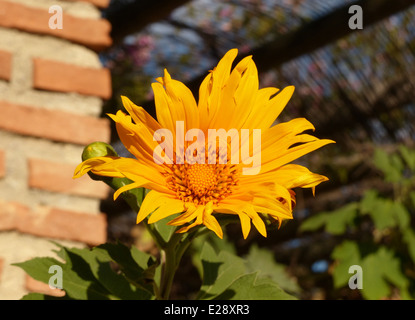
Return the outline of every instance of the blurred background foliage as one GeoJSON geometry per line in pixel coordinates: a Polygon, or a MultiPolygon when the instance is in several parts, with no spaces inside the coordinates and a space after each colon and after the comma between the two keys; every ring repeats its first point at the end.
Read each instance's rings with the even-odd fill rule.
{"type": "MultiPolygon", "coordinates": [[[[279,282],[282,287],[302,299],[415,299],[415,145],[415,97],[415,0],[409,0],[192,0],[113,0],[103,14],[112,24],[113,47],[101,54],[102,63],[112,71],[114,96],[106,103],[103,114],[122,109],[120,95],[125,95],[155,116],[153,97],[150,84],[167,68],[173,77],[187,84],[197,97],[200,81],[228,49],[236,47],[240,53],[238,60],[251,53],[260,73],[260,86],[283,87],[294,84],[297,90],[278,121],[285,121],[298,117],[305,117],[315,125],[317,137],[334,139],[337,143],[301,158],[298,163],[306,165],[313,171],[328,176],[331,180],[317,187],[316,198],[309,191],[297,190],[297,203],[293,219],[264,239],[253,232],[246,241],[241,238],[240,226],[230,225],[227,229],[227,241],[218,242],[211,238],[212,244],[247,258],[247,266],[262,263],[264,274],[279,282]],[[364,269],[362,290],[350,290],[348,267],[358,264],[364,269]],[[355,3],[363,8],[363,29],[351,30],[347,24],[351,15],[348,10],[355,3]]],[[[102,210],[108,214],[110,240],[120,240],[150,251],[154,249],[149,239],[135,223],[135,215],[121,199],[113,203],[112,197],[102,203],[102,210]]],[[[192,293],[200,287],[200,277],[190,255],[183,260],[173,293],[175,298],[193,298],[192,293]]],[[[113,145],[120,155],[129,156],[118,140],[113,129],[113,145]]],[[[195,243],[192,253],[197,254],[199,244],[195,243]]]]}

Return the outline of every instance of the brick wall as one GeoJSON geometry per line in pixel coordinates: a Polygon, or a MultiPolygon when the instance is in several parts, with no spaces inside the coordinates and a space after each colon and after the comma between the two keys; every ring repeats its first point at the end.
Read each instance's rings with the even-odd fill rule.
{"type": "MultiPolygon", "coordinates": [[[[97,245],[106,241],[106,217],[100,210],[100,200],[108,196],[109,190],[104,184],[85,177],[77,180],[72,179],[74,168],[79,163],[83,147],[93,141],[109,141],[110,135],[109,120],[100,118],[103,102],[111,96],[111,80],[109,71],[102,67],[97,53],[111,45],[109,22],[100,18],[102,9],[109,5],[110,0],[0,0],[0,299],[19,299],[28,291],[49,290],[49,286],[43,286],[29,277],[20,269],[10,265],[37,256],[54,256],[51,239],[69,246],[97,245]],[[55,13],[49,13],[49,7],[59,5],[63,10],[63,29],[50,29],[49,20],[55,13]]],[[[51,294],[62,294],[56,291],[51,294]]]]}

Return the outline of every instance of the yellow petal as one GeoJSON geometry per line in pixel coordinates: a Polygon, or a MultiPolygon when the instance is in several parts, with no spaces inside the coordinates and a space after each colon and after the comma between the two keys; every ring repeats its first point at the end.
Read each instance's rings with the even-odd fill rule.
{"type": "MultiPolygon", "coordinates": [[[[78,178],[95,168],[99,168],[104,165],[108,163],[112,163],[112,162],[117,159],[121,159],[118,157],[97,157],[89,159],[81,163],[76,167],[73,178],[78,178]]],[[[123,177],[125,176],[121,173],[117,171],[109,170],[108,172],[106,171],[99,175],[103,176],[118,177],[123,177]]]]}
{"type": "Polygon", "coordinates": [[[186,212],[177,217],[169,222],[168,223],[169,225],[178,226],[187,223],[196,218],[199,216],[201,217],[203,213],[204,207],[205,206],[199,206],[197,207],[189,208],[186,212]]]}
{"type": "Polygon", "coordinates": [[[224,56],[213,71],[205,78],[200,87],[199,92],[199,98],[198,107],[200,114],[200,129],[206,132],[208,127],[212,128],[210,125],[217,116],[221,116],[219,113],[222,94],[222,89],[225,83],[227,82],[230,75],[232,64],[238,53],[237,49],[230,49],[224,56]]]}
{"type": "MultiPolygon", "coordinates": [[[[163,208],[163,212],[159,215],[161,216],[166,214],[166,210],[171,204],[171,210],[167,212],[171,212],[172,215],[181,211],[177,210],[184,210],[184,206],[180,207],[173,197],[170,197],[169,195],[152,190],[145,197],[143,201],[137,216],[137,224],[143,220],[151,213],[160,208],[163,208]]],[[[157,216],[155,219],[157,220],[157,216]]]]}
{"type": "Polygon", "coordinates": [[[274,126],[267,130],[263,131],[262,140],[262,148],[263,152],[266,152],[268,148],[274,148],[276,151],[282,148],[280,145],[282,141],[289,144],[287,148],[291,145],[297,142],[290,140],[307,130],[315,130],[314,126],[305,118],[297,118],[290,121],[278,124],[274,126]],[[275,149],[277,143],[278,145],[278,149],[275,149]]]}
{"type": "Polygon", "coordinates": [[[240,129],[250,113],[258,90],[258,75],[256,67],[250,55],[241,60],[232,71],[227,81],[223,86],[221,92],[221,96],[219,108],[219,114],[211,121],[210,126],[213,128],[221,128],[228,129],[233,128],[240,129]]]}
{"type": "Polygon", "coordinates": [[[223,231],[220,225],[216,219],[212,214],[213,210],[213,204],[214,203],[211,202],[207,203],[204,209],[203,216],[203,224],[209,229],[215,232],[215,233],[219,238],[223,239],[223,231]]]}
{"type": "Polygon", "coordinates": [[[185,209],[183,203],[183,201],[176,199],[165,197],[163,201],[164,201],[160,206],[150,217],[148,221],[149,224],[156,222],[169,216],[174,214],[183,212],[185,209]]]}
{"type": "Polygon", "coordinates": [[[203,222],[206,227],[211,230],[215,232],[215,233],[219,238],[223,239],[223,231],[220,225],[216,219],[212,214],[205,214],[204,217],[203,222]]]}
{"type": "Polygon", "coordinates": [[[113,177],[117,177],[121,178],[125,177],[133,181],[138,183],[138,185],[153,189],[172,195],[173,193],[167,186],[164,176],[157,170],[150,166],[144,165],[135,159],[118,157],[97,157],[86,160],[76,167],[74,179],[90,171],[95,174],[102,176],[113,177]]]}
{"type": "Polygon", "coordinates": [[[267,237],[267,233],[265,224],[258,214],[251,206],[247,206],[244,210],[244,211],[252,220],[252,222],[256,228],[262,236],[267,237]]]}
{"type": "Polygon", "coordinates": [[[125,108],[131,116],[133,120],[134,120],[136,124],[140,123],[144,124],[149,128],[152,133],[157,130],[161,128],[160,124],[143,108],[134,104],[128,97],[122,96],[121,95],[122,102],[125,108]]]}
{"type": "Polygon", "coordinates": [[[160,83],[152,83],[152,89],[153,89],[156,108],[157,119],[163,129],[164,127],[174,133],[175,132],[176,124],[173,119],[174,119],[169,106],[172,103],[168,99],[168,97],[165,92],[164,86],[160,83]]]}
{"type": "MultiPolygon", "coordinates": [[[[172,79],[170,75],[166,69],[164,77],[157,79],[163,85],[164,89],[165,99],[168,103],[168,106],[172,119],[174,125],[178,121],[183,121],[185,126],[185,132],[190,129],[199,127],[199,113],[197,107],[197,105],[192,92],[182,82],[172,79]]],[[[162,94],[162,91],[159,92],[162,94]]]]}
{"type": "Polygon", "coordinates": [[[239,217],[241,224],[242,233],[245,240],[247,238],[250,232],[251,228],[251,219],[244,211],[244,207],[247,205],[244,202],[238,199],[230,199],[228,198],[224,200],[226,201],[220,202],[216,207],[214,212],[232,214],[237,214],[239,217]]]}
{"type": "Polygon", "coordinates": [[[327,177],[314,173],[309,170],[305,167],[300,165],[294,164],[288,164],[269,174],[272,178],[277,180],[280,184],[285,186],[286,188],[291,189],[299,187],[306,188],[314,187],[322,182],[329,180],[327,177]]]}
{"type": "Polygon", "coordinates": [[[270,215],[278,220],[293,219],[292,211],[285,205],[277,201],[274,201],[272,206],[268,204],[266,206],[254,204],[253,207],[255,211],[270,215]]]}
{"type": "Polygon", "coordinates": [[[268,162],[265,158],[261,168],[261,174],[278,168],[299,158],[304,155],[324,146],[331,143],[336,143],[332,140],[326,139],[318,140],[296,146],[282,152],[272,159],[268,158],[268,162]]]}
{"type": "Polygon", "coordinates": [[[265,101],[263,99],[264,96],[259,100],[255,102],[254,110],[245,124],[244,127],[249,128],[265,130],[271,127],[271,126],[285,107],[290,99],[294,91],[294,86],[287,86],[274,97],[269,100],[265,101]]]}
{"type": "Polygon", "coordinates": [[[271,173],[261,174],[250,176],[244,176],[240,178],[241,184],[242,185],[234,194],[237,198],[240,194],[247,193],[252,195],[253,202],[257,204],[264,203],[264,205],[268,204],[272,206],[274,202],[278,202],[276,198],[281,198],[285,200],[288,204],[288,209],[291,210],[291,197],[288,187],[280,183],[279,179],[276,179],[272,171],[271,173]]]}
{"type": "Polygon", "coordinates": [[[113,199],[116,200],[119,196],[122,193],[129,190],[142,187],[145,187],[146,185],[149,181],[143,178],[142,181],[131,183],[124,186],[120,188],[114,192],[113,199]]]}
{"type": "Polygon", "coordinates": [[[118,135],[121,141],[128,151],[135,156],[135,157],[149,166],[153,166],[157,168],[157,165],[154,160],[153,155],[154,150],[158,144],[153,137],[154,131],[153,133],[149,130],[147,126],[140,122],[135,125],[131,120],[131,116],[126,115],[122,111],[118,111],[116,115],[109,114],[108,116],[113,119],[116,123],[116,127],[118,135]]]}
{"type": "Polygon", "coordinates": [[[184,233],[188,231],[192,228],[198,225],[200,225],[200,222],[199,221],[195,221],[195,222],[187,226],[183,227],[176,231],[176,233],[184,233]]]}
{"type": "Polygon", "coordinates": [[[240,219],[242,232],[244,238],[245,240],[248,236],[250,232],[251,228],[251,219],[245,214],[241,212],[239,212],[238,215],[240,219]]]}

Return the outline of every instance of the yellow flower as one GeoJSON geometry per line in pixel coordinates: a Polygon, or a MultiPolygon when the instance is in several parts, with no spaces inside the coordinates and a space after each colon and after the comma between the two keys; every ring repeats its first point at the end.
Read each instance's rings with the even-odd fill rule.
{"type": "Polygon", "coordinates": [[[252,223],[263,237],[267,235],[264,220],[276,221],[280,224],[283,219],[292,219],[292,212],[295,201],[295,194],[292,189],[298,187],[314,189],[316,185],[329,179],[323,176],[313,173],[304,167],[290,162],[333,141],[318,138],[302,132],[315,129],[310,122],[303,118],[299,118],[272,126],[274,122],[292,96],[294,89],[291,85],[276,94],[279,90],[275,88],[259,88],[257,69],[251,57],[244,58],[232,70],[232,64],[237,55],[237,49],[231,49],[204,80],[200,87],[198,104],[189,89],[182,83],[172,79],[167,71],[152,86],[155,97],[157,122],[143,108],[135,105],[127,97],[122,97],[122,102],[129,115],[121,111],[109,116],[115,121],[118,134],[123,144],[136,158],[108,157],[97,157],[84,161],[76,168],[74,179],[90,171],[97,175],[113,177],[126,177],[135,182],[118,189],[113,196],[117,198],[122,192],[135,188],[144,187],[151,190],[145,198],[138,213],[137,224],[147,218],[150,224],[174,214],[181,213],[168,223],[173,226],[183,226],[177,232],[186,232],[196,225],[204,225],[222,238],[223,231],[216,218],[220,214],[231,214],[239,217],[244,238],[248,236],[252,223]],[[209,141],[211,132],[218,133],[220,128],[226,135],[225,146],[220,147],[220,136],[209,141]],[[255,172],[248,174],[243,171],[250,168],[255,172]],[[193,133],[190,140],[187,133],[193,133]]]}

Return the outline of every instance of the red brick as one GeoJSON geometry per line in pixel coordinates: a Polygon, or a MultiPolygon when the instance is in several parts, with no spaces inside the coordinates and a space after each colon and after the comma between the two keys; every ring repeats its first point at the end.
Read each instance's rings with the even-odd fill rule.
{"type": "Polygon", "coordinates": [[[34,292],[48,295],[50,296],[61,297],[65,296],[66,292],[62,290],[57,288],[56,289],[50,288],[48,284],[42,282],[34,279],[28,275],[26,274],[25,284],[26,288],[29,292],[34,292]]]}
{"type": "Polygon", "coordinates": [[[3,80],[9,81],[11,77],[12,67],[12,55],[11,53],[6,51],[0,50],[0,79],[3,80]]]}
{"type": "Polygon", "coordinates": [[[19,232],[47,238],[76,241],[94,245],[105,243],[107,239],[107,223],[105,214],[91,214],[48,207],[37,207],[37,209],[31,210],[27,207],[18,203],[12,202],[0,201],[0,231],[8,231],[15,230],[19,232]]]}
{"type": "Polygon", "coordinates": [[[95,19],[79,18],[63,13],[63,29],[51,29],[49,26],[49,20],[55,13],[49,13],[48,8],[42,9],[32,7],[16,3],[4,1],[0,1],[0,26],[8,28],[14,28],[31,33],[35,33],[49,35],[65,39],[77,43],[82,44],[95,50],[101,50],[111,45],[112,41],[109,34],[111,29],[111,25],[107,20],[101,19],[95,19]]]}
{"type": "Polygon", "coordinates": [[[88,68],[60,62],[36,58],[34,61],[34,74],[33,85],[35,89],[40,89],[61,92],[74,92],[85,95],[97,96],[106,99],[110,99],[112,92],[112,88],[110,71],[105,68],[88,68]]]}
{"type": "Polygon", "coordinates": [[[74,2],[72,1],[88,2],[96,6],[101,8],[105,8],[109,6],[110,2],[110,0],[65,0],[74,2]]]}
{"type": "Polygon", "coordinates": [[[92,214],[81,213],[51,208],[43,208],[38,210],[38,212],[32,213],[24,219],[21,220],[18,225],[18,231],[25,233],[29,233],[38,236],[56,239],[60,239],[71,240],[96,245],[104,243],[106,240],[106,217],[103,213],[98,215],[92,214]]]}
{"type": "Polygon", "coordinates": [[[2,275],[4,264],[4,259],[2,258],[0,258],[0,284],[1,282],[2,275]]]}
{"type": "Polygon", "coordinates": [[[18,226],[19,218],[29,216],[29,208],[19,203],[11,202],[5,202],[0,200],[0,231],[9,231],[16,230],[18,226]]]}
{"type": "Polygon", "coordinates": [[[108,142],[110,139],[110,124],[108,119],[77,115],[66,112],[49,110],[40,108],[18,105],[3,101],[0,101],[0,108],[1,112],[0,121],[0,129],[19,134],[32,136],[49,139],[54,141],[74,143],[76,144],[85,145],[95,141],[101,141],[108,142]]]}
{"type": "Polygon", "coordinates": [[[53,192],[104,199],[109,195],[109,187],[101,181],[94,181],[87,175],[82,176],[81,178],[76,179],[72,179],[76,165],[54,162],[41,159],[28,159],[29,175],[29,179],[28,183],[30,188],[36,188],[52,192],[53,192]]]}
{"type": "Polygon", "coordinates": [[[0,178],[4,177],[6,173],[5,162],[5,153],[4,151],[0,149],[0,178]]]}

